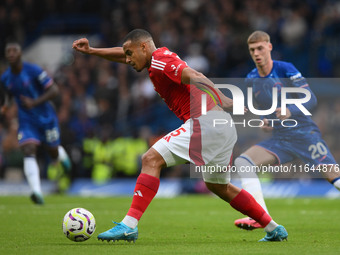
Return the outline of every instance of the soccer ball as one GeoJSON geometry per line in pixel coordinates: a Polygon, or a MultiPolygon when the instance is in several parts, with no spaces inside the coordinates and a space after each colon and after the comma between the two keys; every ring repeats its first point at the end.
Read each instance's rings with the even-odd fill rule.
{"type": "Polygon", "coordinates": [[[96,226],[95,221],[95,219],[91,212],[83,208],[74,208],[66,213],[63,220],[63,231],[67,238],[71,240],[76,242],[80,242],[88,240],[93,234],[95,231],[96,226]]]}

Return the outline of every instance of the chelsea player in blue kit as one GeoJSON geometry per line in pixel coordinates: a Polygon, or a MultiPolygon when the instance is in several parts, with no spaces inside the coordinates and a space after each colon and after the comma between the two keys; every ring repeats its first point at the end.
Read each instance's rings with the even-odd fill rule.
{"type": "Polygon", "coordinates": [[[14,97],[18,107],[18,118],[19,122],[18,135],[18,139],[20,147],[24,155],[24,172],[29,185],[32,190],[31,198],[34,203],[39,204],[44,204],[40,181],[39,167],[36,158],[37,146],[42,143],[47,145],[48,152],[54,162],[60,160],[64,169],[69,171],[71,166],[70,161],[64,149],[60,144],[60,133],[58,125],[58,121],[55,110],[49,100],[58,95],[59,89],[55,83],[42,68],[34,64],[23,62],[21,56],[21,46],[16,42],[10,42],[6,44],[5,55],[10,67],[5,71],[1,77],[1,94],[2,102],[1,113],[5,112],[10,97],[14,97]]]}
{"type": "MultiPolygon", "coordinates": [[[[268,212],[263,196],[260,182],[255,172],[243,171],[241,169],[251,169],[255,166],[279,164],[283,164],[292,161],[296,158],[300,158],[311,168],[317,169],[318,167],[327,171],[322,171],[325,178],[340,191],[340,173],[334,168],[338,166],[327,145],[322,138],[319,129],[310,117],[305,115],[296,105],[288,105],[286,114],[282,115],[280,106],[281,92],[282,87],[294,87],[307,89],[311,95],[310,100],[302,105],[309,111],[317,104],[316,97],[310,89],[306,80],[296,68],[291,63],[280,61],[273,61],[271,56],[272,46],[269,35],[262,31],[256,31],[248,37],[248,46],[250,54],[256,66],[247,76],[246,81],[248,87],[253,87],[253,97],[259,110],[266,110],[271,108],[273,99],[272,91],[274,86],[277,88],[278,108],[271,114],[267,116],[262,116],[263,124],[262,129],[267,132],[272,132],[272,136],[268,139],[257,144],[251,147],[235,159],[234,163],[241,178],[242,188],[251,193],[258,203],[268,212]],[[290,119],[294,120],[294,124],[289,127],[282,125],[281,121],[287,121],[290,119]]],[[[250,230],[262,227],[256,221],[250,218],[244,218],[235,221],[235,226],[250,230]]],[[[306,96],[301,93],[291,93],[286,97],[295,98],[300,98],[306,96]]]]}

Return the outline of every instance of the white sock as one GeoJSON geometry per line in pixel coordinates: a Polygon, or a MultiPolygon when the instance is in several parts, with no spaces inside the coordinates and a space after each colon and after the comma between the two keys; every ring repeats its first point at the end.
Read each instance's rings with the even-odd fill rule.
{"type": "Polygon", "coordinates": [[[124,224],[133,229],[137,227],[138,223],[138,220],[136,218],[126,215],[122,221],[124,224]]]}
{"type": "Polygon", "coordinates": [[[39,194],[42,194],[40,181],[40,177],[39,168],[36,158],[33,156],[31,157],[24,157],[24,172],[27,179],[29,185],[32,191],[39,194]]]}
{"type": "Polygon", "coordinates": [[[271,222],[263,229],[267,232],[270,232],[274,230],[278,225],[275,221],[271,220],[271,222]]]}
{"type": "Polygon", "coordinates": [[[255,165],[251,159],[250,159],[247,155],[243,154],[241,155],[235,159],[234,164],[236,166],[238,175],[240,176],[242,184],[242,188],[249,192],[254,198],[268,214],[269,214],[264,200],[262,191],[261,184],[257,175],[256,172],[252,172],[251,169],[254,169],[255,165]]]}
{"type": "Polygon", "coordinates": [[[334,187],[338,189],[340,192],[340,177],[338,178],[335,179],[335,181],[334,179],[332,183],[334,187]]]}
{"type": "Polygon", "coordinates": [[[60,145],[58,147],[58,159],[59,161],[63,161],[68,159],[68,156],[64,148],[60,145]]]}

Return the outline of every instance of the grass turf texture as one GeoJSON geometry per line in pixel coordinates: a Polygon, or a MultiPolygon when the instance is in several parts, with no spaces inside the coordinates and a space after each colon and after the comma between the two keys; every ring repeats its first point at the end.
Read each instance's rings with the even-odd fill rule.
{"type": "Polygon", "coordinates": [[[131,202],[131,198],[87,198],[60,196],[48,196],[44,199],[46,203],[43,207],[32,204],[27,197],[0,197],[0,213],[1,217],[0,234],[0,254],[102,254],[136,254],[247,254],[340,254],[340,224],[339,220],[340,206],[340,200],[316,199],[268,199],[267,204],[274,219],[285,226],[289,233],[288,242],[258,243],[257,241],[265,235],[263,230],[246,231],[238,229],[233,225],[233,221],[242,215],[218,198],[210,196],[183,196],[172,199],[162,199],[158,198],[153,201],[139,224],[139,238],[135,244],[121,241],[113,243],[102,242],[97,240],[97,235],[113,226],[111,220],[120,221],[124,216],[131,202]],[[95,215],[97,226],[96,231],[90,240],[80,243],[72,242],[65,237],[62,231],[62,221],[66,211],[76,207],[84,207],[95,215]]]}

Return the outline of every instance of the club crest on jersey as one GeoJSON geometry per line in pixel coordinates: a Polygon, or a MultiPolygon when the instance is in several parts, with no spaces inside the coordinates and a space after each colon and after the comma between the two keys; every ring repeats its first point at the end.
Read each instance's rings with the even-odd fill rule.
{"type": "Polygon", "coordinates": [[[172,55],[174,53],[168,50],[166,50],[162,53],[165,55],[172,55]]]}

